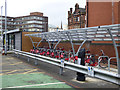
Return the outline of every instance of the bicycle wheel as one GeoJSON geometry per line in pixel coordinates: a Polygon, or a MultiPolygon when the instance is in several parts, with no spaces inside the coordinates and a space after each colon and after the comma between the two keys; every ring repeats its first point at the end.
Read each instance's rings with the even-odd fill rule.
{"type": "Polygon", "coordinates": [[[100,67],[103,68],[107,68],[108,66],[108,58],[106,57],[102,57],[99,63],[100,67]]]}

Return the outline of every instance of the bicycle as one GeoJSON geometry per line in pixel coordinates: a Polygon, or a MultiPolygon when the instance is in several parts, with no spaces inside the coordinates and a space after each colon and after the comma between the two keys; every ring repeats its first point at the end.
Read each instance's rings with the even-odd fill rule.
{"type": "Polygon", "coordinates": [[[108,63],[109,57],[105,55],[106,54],[102,51],[104,50],[101,50],[102,55],[100,57],[99,55],[98,62],[99,66],[102,68],[107,68],[108,67],[108,63]]]}
{"type": "Polygon", "coordinates": [[[97,66],[97,65],[101,67],[102,68],[107,68],[108,66],[108,61],[109,57],[105,55],[103,50],[101,50],[101,56],[98,55],[88,54],[86,60],[85,58],[85,63],[87,63],[89,67],[90,66],[97,66]],[[97,60],[95,57],[95,56],[99,56],[97,60]]]}

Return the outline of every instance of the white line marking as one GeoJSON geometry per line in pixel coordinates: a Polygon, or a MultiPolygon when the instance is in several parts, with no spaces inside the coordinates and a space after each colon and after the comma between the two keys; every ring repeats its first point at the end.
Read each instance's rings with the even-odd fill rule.
{"type": "Polygon", "coordinates": [[[50,85],[61,84],[65,84],[65,82],[58,82],[56,83],[52,83],[40,84],[28,85],[21,86],[9,87],[5,87],[8,88],[21,88],[28,87],[37,86],[50,85]]]}

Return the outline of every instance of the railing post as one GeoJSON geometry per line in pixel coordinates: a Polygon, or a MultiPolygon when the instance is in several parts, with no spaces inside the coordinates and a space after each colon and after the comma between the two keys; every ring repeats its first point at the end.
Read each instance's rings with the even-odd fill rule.
{"type": "Polygon", "coordinates": [[[29,56],[27,61],[30,62],[30,59],[29,56]]]}
{"type": "Polygon", "coordinates": [[[19,58],[19,51],[17,54],[17,58],[19,58]]]}
{"type": "Polygon", "coordinates": [[[59,74],[62,75],[63,73],[63,67],[60,67],[60,69],[59,74]]]}
{"type": "Polygon", "coordinates": [[[72,40],[73,42],[72,37],[70,33],[71,32],[68,32],[66,33],[70,41],[72,47],[73,53],[74,57],[75,56],[75,52],[73,43],[72,40]]]}
{"type": "Polygon", "coordinates": [[[64,63],[64,59],[61,59],[61,64],[59,74],[62,75],[63,73],[64,63]]]}
{"type": "Polygon", "coordinates": [[[35,59],[35,65],[39,64],[38,63],[38,60],[35,59]]]}

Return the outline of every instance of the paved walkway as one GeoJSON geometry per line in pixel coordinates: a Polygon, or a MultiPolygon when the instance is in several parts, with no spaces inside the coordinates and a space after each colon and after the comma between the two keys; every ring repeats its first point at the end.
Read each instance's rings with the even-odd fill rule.
{"type": "Polygon", "coordinates": [[[27,62],[27,58],[24,57],[18,58],[12,55],[7,54],[9,55],[5,56],[1,56],[0,54],[1,61],[2,59],[2,63],[0,63],[0,67],[2,67],[2,69],[0,71],[0,77],[2,80],[2,88],[112,88],[118,88],[118,85],[116,85],[112,83],[104,81],[99,79],[93,78],[86,76],[86,81],[78,81],[74,78],[76,78],[76,72],[70,71],[72,70],[65,69],[63,75],[59,75],[59,67],[57,67],[53,65],[42,62],[39,61],[37,66],[34,65],[34,60],[32,59],[30,59],[30,62],[27,62]]]}
{"type": "Polygon", "coordinates": [[[15,57],[12,57],[8,55],[7,56],[0,56],[1,57],[2,57],[2,63],[0,63],[0,65],[2,68],[2,70],[0,70],[0,77],[2,80],[2,87],[0,88],[54,88],[52,87],[57,88],[72,88],[64,83],[66,82],[62,82],[53,78],[53,77],[46,75],[44,71],[40,70],[39,70],[36,68],[31,67],[31,65],[29,65],[29,64],[22,61],[15,57]]]}

